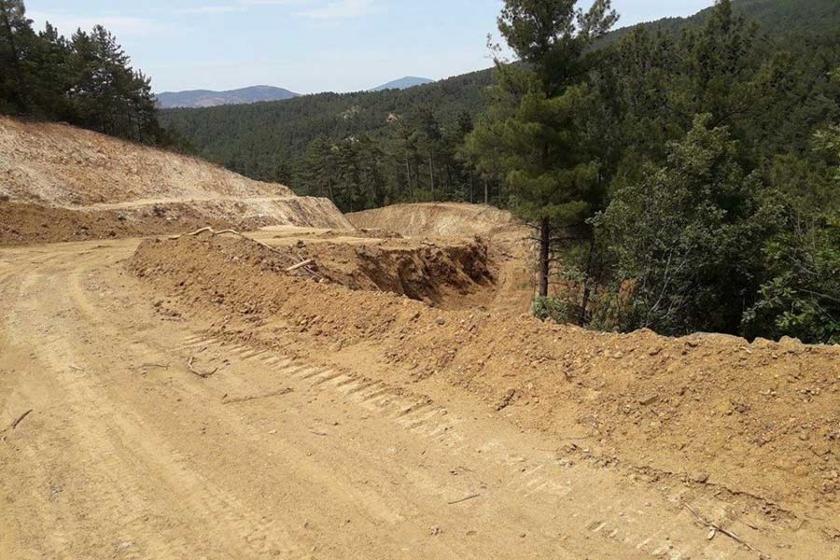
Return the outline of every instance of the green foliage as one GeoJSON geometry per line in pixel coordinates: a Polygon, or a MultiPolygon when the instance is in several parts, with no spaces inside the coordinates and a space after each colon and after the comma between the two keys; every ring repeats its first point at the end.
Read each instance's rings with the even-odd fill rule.
{"type": "Polygon", "coordinates": [[[539,266],[540,298],[548,296],[548,279],[553,231],[557,228],[581,227],[600,200],[601,186],[597,157],[590,149],[580,117],[587,114],[588,90],[584,85],[587,74],[599,58],[598,53],[590,49],[594,41],[607,32],[617,19],[609,0],[596,0],[587,12],[577,9],[575,0],[506,0],[499,22],[499,30],[521,62],[513,66],[496,60],[498,80],[488,112],[466,138],[464,151],[482,173],[502,178],[510,195],[509,205],[515,214],[539,228],[540,234],[539,266]]]}
{"type": "Polygon", "coordinates": [[[68,42],[48,22],[44,31],[37,34],[32,30],[32,22],[26,16],[22,0],[0,0],[0,112],[17,115],[28,115],[51,120],[60,120],[105,133],[147,143],[161,143],[167,138],[158,124],[149,80],[141,73],[131,68],[129,59],[112,35],[99,25],[89,33],[78,30],[68,42]]]}
{"type": "MultiPolygon", "coordinates": [[[[808,36],[782,49],[768,37],[757,37],[754,27],[738,14],[746,12],[744,1],[734,11],[729,1],[721,1],[713,11],[703,14],[703,27],[688,30],[676,41],[666,34],[653,37],[641,31],[630,34],[608,55],[611,62],[594,80],[603,108],[594,125],[609,142],[604,172],[611,177],[611,199],[607,210],[594,221],[603,262],[598,281],[615,296],[621,287],[633,286],[629,306],[619,306],[615,323],[624,330],[647,326],[668,334],[710,330],[764,337],[796,336],[808,342],[838,340],[838,221],[840,201],[837,178],[840,153],[836,124],[840,117],[840,90],[830,78],[840,47],[835,36],[808,36]],[[617,125],[607,133],[609,122],[617,125]]],[[[789,5],[778,1],[776,8],[787,9],[789,5]]]]}
{"type": "MultiPolygon", "coordinates": [[[[484,178],[472,172],[467,161],[458,157],[458,148],[464,136],[472,127],[472,120],[484,105],[482,92],[494,80],[490,72],[479,72],[409,89],[342,94],[328,93],[305,96],[284,101],[200,109],[174,109],[161,112],[161,121],[171,131],[177,131],[202,156],[253,178],[286,183],[303,193],[313,193],[313,177],[324,169],[311,157],[310,144],[323,142],[338,145],[360,141],[375,149],[383,182],[383,193],[366,193],[362,198],[368,206],[380,200],[395,201],[431,199],[479,200],[483,198],[484,178]],[[291,171],[281,175],[277,169],[291,171]]],[[[490,178],[489,184],[494,199],[498,196],[497,182],[490,178]]],[[[346,206],[346,199],[337,199],[342,210],[359,209],[355,206],[346,206]]]]}
{"type": "Polygon", "coordinates": [[[672,144],[666,166],[647,168],[642,181],[624,187],[616,193],[609,207],[596,221],[601,234],[607,239],[616,264],[617,281],[632,280],[634,285],[633,305],[629,316],[622,321],[626,328],[650,327],[660,332],[681,334],[696,330],[733,332],[739,329],[745,299],[749,302],[756,290],[755,279],[761,263],[760,241],[767,228],[767,218],[755,200],[764,188],[756,174],[747,174],[737,162],[737,147],[726,128],[710,128],[711,116],[701,115],[696,118],[692,129],[681,142],[672,144]]]}
{"type": "MultiPolygon", "coordinates": [[[[401,91],[314,94],[286,101],[197,109],[176,109],[161,112],[161,122],[200,155],[253,178],[286,183],[302,192],[310,192],[307,146],[319,138],[337,144],[367,137],[382,154],[381,166],[387,201],[435,200],[483,201],[486,186],[489,202],[507,206],[512,198],[504,182],[506,173],[487,158],[481,163],[458,143],[472,129],[460,130],[462,116],[475,123],[497,103],[496,94],[486,95],[495,80],[503,90],[512,68],[501,74],[491,69],[401,91]],[[423,114],[432,115],[443,138],[427,143],[423,114]],[[433,172],[428,172],[431,151],[433,172]]],[[[840,18],[836,0],[737,0],[732,4],[737,34],[722,37],[727,50],[716,51],[714,37],[695,39],[694,54],[711,53],[710,61],[692,63],[707,70],[705,81],[714,80],[708,96],[718,104],[748,111],[723,120],[735,138],[749,144],[743,153],[757,162],[789,149],[809,150],[812,133],[834,110],[824,94],[828,70],[835,67],[840,44],[836,31],[840,18]],[[738,62],[725,79],[710,73],[732,54],[738,62]],[[750,47],[749,63],[740,57],[741,42],[750,47]],[[738,15],[760,25],[758,35],[749,23],[737,24],[738,15]],[[750,85],[740,84],[748,73],[750,85]],[[730,93],[728,83],[737,84],[730,93]]],[[[689,74],[681,34],[688,29],[701,29],[714,13],[711,8],[687,19],[670,19],[612,32],[595,39],[584,51],[606,60],[576,59],[579,47],[553,51],[540,78],[551,87],[546,98],[561,94],[567,83],[588,82],[588,95],[598,94],[598,103],[588,102],[576,119],[577,136],[597,155],[600,190],[636,179],[646,160],[663,163],[668,142],[681,139],[690,128],[695,113],[712,112],[715,119],[721,118],[703,100],[702,83],[689,74]],[[615,49],[617,42],[632,35],[634,40],[615,49]],[[598,61],[596,72],[584,71],[598,61]]],[[[586,35],[598,36],[613,19],[600,1],[586,14],[572,8],[570,0],[521,1],[509,4],[507,30],[549,25],[556,30],[571,22],[586,35]]],[[[529,45],[526,33],[520,47],[523,60],[534,60],[544,46],[529,45]]],[[[564,42],[562,32],[548,37],[545,47],[564,42]]],[[[600,208],[606,201],[601,191],[590,204],[600,208]]],[[[377,200],[381,197],[368,193],[364,200],[377,200]]]]}
{"type": "Polygon", "coordinates": [[[759,288],[757,302],[744,313],[744,327],[748,334],[776,338],[784,335],[793,336],[807,342],[840,343],[840,284],[837,280],[840,276],[840,228],[839,224],[814,223],[803,226],[794,222],[765,242],[764,250],[769,278],[759,288]]]}
{"type": "Polygon", "coordinates": [[[579,307],[567,298],[558,297],[540,296],[535,298],[532,304],[532,313],[538,318],[542,320],[551,320],[560,323],[572,323],[578,320],[579,307]]]}

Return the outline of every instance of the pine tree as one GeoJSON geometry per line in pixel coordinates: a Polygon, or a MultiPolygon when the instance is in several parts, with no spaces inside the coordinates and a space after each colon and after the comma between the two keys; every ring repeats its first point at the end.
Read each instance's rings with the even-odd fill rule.
{"type": "Polygon", "coordinates": [[[31,45],[34,34],[31,26],[32,22],[25,16],[25,7],[22,0],[0,0],[0,107],[4,112],[21,113],[26,113],[28,109],[30,89],[26,77],[25,67],[27,51],[31,45]]]}
{"type": "Polygon", "coordinates": [[[497,59],[498,86],[489,112],[467,139],[467,151],[472,153],[479,169],[486,173],[501,173],[511,191],[513,210],[539,229],[539,296],[547,297],[551,248],[555,229],[582,225],[593,211],[599,186],[597,158],[584,150],[579,117],[589,99],[581,85],[598,55],[588,49],[594,41],[608,31],[618,18],[607,0],[596,0],[587,12],[575,8],[575,0],[506,0],[499,22],[499,30],[522,64],[517,65],[505,64],[497,59]]]}

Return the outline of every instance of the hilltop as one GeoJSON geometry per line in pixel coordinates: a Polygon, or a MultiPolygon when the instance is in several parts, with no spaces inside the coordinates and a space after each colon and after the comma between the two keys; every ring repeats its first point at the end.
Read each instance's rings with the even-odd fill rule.
{"type": "Polygon", "coordinates": [[[432,80],[427,78],[410,76],[391,81],[371,89],[370,91],[382,91],[392,89],[402,90],[435,82],[432,80]]]}
{"type": "Polygon", "coordinates": [[[173,92],[162,92],[155,97],[159,108],[190,108],[213,107],[222,105],[241,104],[246,104],[259,102],[287,100],[298,96],[298,94],[283,88],[261,85],[225,91],[196,90],[173,92]]]}

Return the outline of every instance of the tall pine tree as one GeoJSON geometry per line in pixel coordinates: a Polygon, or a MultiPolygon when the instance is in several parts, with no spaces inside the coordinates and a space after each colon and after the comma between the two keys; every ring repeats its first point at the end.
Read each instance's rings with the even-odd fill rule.
{"type": "Polygon", "coordinates": [[[512,208],[517,215],[535,225],[539,231],[539,296],[547,297],[551,247],[557,229],[583,225],[598,201],[600,185],[596,158],[586,150],[579,118],[589,99],[581,86],[599,54],[588,48],[618,20],[609,0],[596,0],[587,12],[576,8],[574,0],[507,0],[497,24],[502,35],[519,60],[520,64],[506,64],[496,57],[498,84],[488,113],[468,137],[466,145],[481,172],[502,174],[512,195],[512,208]]]}

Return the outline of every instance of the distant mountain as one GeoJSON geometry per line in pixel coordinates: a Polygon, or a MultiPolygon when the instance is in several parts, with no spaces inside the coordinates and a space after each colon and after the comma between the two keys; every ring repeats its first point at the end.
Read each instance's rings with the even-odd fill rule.
{"type": "Polygon", "coordinates": [[[371,89],[370,91],[382,91],[391,89],[402,90],[421,85],[429,84],[434,82],[434,80],[420,77],[408,76],[386,83],[371,89]]]}
{"type": "Polygon", "coordinates": [[[269,86],[253,86],[239,89],[224,91],[196,90],[176,92],[163,92],[157,95],[157,101],[160,108],[202,108],[238,104],[247,104],[266,101],[277,101],[290,99],[300,95],[285,89],[269,86]]]}

